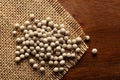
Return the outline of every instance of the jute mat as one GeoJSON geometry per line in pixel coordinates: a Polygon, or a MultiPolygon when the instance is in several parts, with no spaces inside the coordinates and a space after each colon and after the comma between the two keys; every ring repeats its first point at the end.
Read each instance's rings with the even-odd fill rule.
{"type": "Polygon", "coordinates": [[[16,38],[13,37],[11,33],[13,30],[13,24],[19,22],[17,23],[23,24],[24,22],[25,21],[29,19],[29,14],[33,13],[34,15],[35,13],[36,18],[40,20],[44,19],[49,16],[50,17],[52,18],[55,23],[60,24],[65,24],[66,26],[65,28],[71,32],[71,38],[76,38],[74,37],[80,36],[84,39],[85,34],[84,33],[81,27],[66,10],[56,1],[58,0],[0,0],[0,80],[60,80],[68,71],[68,69],[72,67],[82,56],[87,49],[88,48],[84,42],[82,42],[80,46],[81,50],[81,53],[78,54],[76,59],[67,61],[65,70],[63,74],[61,73],[60,73],[56,75],[52,72],[52,69],[47,66],[46,67],[46,71],[44,75],[42,74],[38,71],[34,71],[30,66],[27,59],[23,61],[18,65],[14,62],[15,54],[14,55],[16,45],[15,40],[16,38]]]}

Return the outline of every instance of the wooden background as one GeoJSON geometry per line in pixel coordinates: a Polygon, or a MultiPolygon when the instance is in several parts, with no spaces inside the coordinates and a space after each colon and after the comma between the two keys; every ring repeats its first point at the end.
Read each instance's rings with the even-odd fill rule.
{"type": "Polygon", "coordinates": [[[78,63],[78,64],[69,71],[68,74],[66,74],[62,80],[120,80],[120,0],[58,0],[71,15],[77,20],[79,24],[81,24],[83,28],[85,33],[90,35],[91,37],[91,41],[87,44],[89,45],[89,49],[86,53],[78,63]],[[95,47],[97,48],[99,52],[98,52],[97,56],[92,56],[91,51],[92,47],[93,48],[95,47]]]}

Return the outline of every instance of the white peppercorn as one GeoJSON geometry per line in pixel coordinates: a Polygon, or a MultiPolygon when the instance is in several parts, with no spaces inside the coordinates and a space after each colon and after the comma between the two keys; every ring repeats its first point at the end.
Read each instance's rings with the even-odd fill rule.
{"type": "Polygon", "coordinates": [[[48,63],[49,65],[53,65],[53,61],[49,61],[48,63]]]}
{"type": "Polygon", "coordinates": [[[59,46],[57,46],[56,49],[57,51],[61,51],[61,47],[59,46]]]}
{"type": "Polygon", "coordinates": [[[62,56],[65,57],[68,55],[66,53],[62,53],[62,56]]]}
{"type": "Polygon", "coordinates": [[[52,18],[48,17],[46,19],[47,22],[51,21],[51,19],[52,18]]]}
{"type": "Polygon", "coordinates": [[[85,38],[85,40],[89,41],[90,40],[90,36],[88,35],[86,35],[85,38]]]}
{"type": "Polygon", "coordinates": [[[66,30],[63,28],[61,28],[60,31],[61,34],[65,34],[66,30]]]}
{"type": "Polygon", "coordinates": [[[92,54],[95,54],[99,51],[95,48],[92,49],[92,54]]]}
{"type": "Polygon", "coordinates": [[[46,20],[42,20],[41,23],[42,25],[46,25],[47,23],[47,21],[46,20]]]}
{"type": "Polygon", "coordinates": [[[20,30],[24,30],[26,28],[23,26],[24,25],[20,26],[20,30]]]}
{"type": "Polygon", "coordinates": [[[41,48],[40,51],[43,52],[45,51],[45,48],[41,48]]]}
{"type": "Polygon", "coordinates": [[[40,53],[40,57],[44,57],[45,54],[44,53],[40,53]]]}
{"type": "Polygon", "coordinates": [[[73,53],[71,55],[72,58],[76,57],[76,55],[77,54],[73,53]]]}
{"type": "Polygon", "coordinates": [[[35,50],[34,50],[30,53],[33,55],[34,55],[38,52],[35,50]]]}
{"type": "Polygon", "coordinates": [[[55,67],[53,70],[55,73],[59,71],[58,67],[55,67]]]}
{"type": "Polygon", "coordinates": [[[20,49],[20,53],[22,54],[26,51],[24,49],[20,49]]]}
{"type": "Polygon", "coordinates": [[[40,33],[42,32],[38,33],[38,37],[42,37],[42,33],[40,33]]]}
{"type": "Polygon", "coordinates": [[[21,59],[24,59],[25,57],[24,53],[23,55],[22,53],[20,56],[21,59]]]}
{"type": "Polygon", "coordinates": [[[72,47],[71,43],[70,45],[69,43],[67,46],[67,49],[71,49],[72,47]]]}
{"type": "Polygon", "coordinates": [[[38,57],[41,55],[37,54],[35,56],[36,58],[40,58],[38,57]]]}
{"type": "Polygon", "coordinates": [[[34,69],[37,69],[38,68],[38,64],[36,63],[34,63],[33,66],[34,69]]]}
{"type": "Polygon", "coordinates": [[[82,41],[82,38],[81,37],[77,37],[76,40],[77,44],[78,43],[82,41]]]}
{"type": "Polygon", "coordinates": [[[17,33],[18,32],[14,30],[12,33],[15,37],[17,33]]]}
{"type": "Polygon", "coordinates": [[[56,55],[59,56],[61,53],[62,52],[56,51],[56,55]]]}
{"type": "Polygon", "coordinates": [[[76,39],[72,39],[72,44],[76,44],[76,39]]]}
{"type": "Polygon", "coordinates": [[[53,27],[54,24],[53,21],[49,21],[48,24],[50,27],[53,27]]]}
{"type": "Polygon", "coordinates": [[[22,37],[20,38],[22,42],[25,41],[25,37],[22,37]]]}
{"type": "Polygon", "coordinates": [[[19,62],[21,59],[20,57],[15,57],[15,62],[19,62]]]}
{"type": "Polygon", "coordinates": [[[80,48],[76,48],[76,52],[80,52],[80,48]]]}
{"type": "Polygon", "coordinates": [[[31,46],[29,48],[31,51],[35,49],[33,48],[35,47],[31,46]]]}
{"type": "Polygon", "coordinates": [[[63,60],[63,56],[62,55],[58,57],[59,60],[63,60]]]}
{"type": "Polygon", "coordinates": [[[29,38],[29,34],[25,34],[25,38],[28,39],[29,38]]]}
{"type": "Polygon", "coordinates": [[[35,17],[35,15],[34,14],[30,14],[30,18],[32,21],[35,17]]]}
{"type": "Polygon", "coordinates": [[[51,53],[49,52],[45,54],[47,55],[45,56],[50,57],[51,55],[51,53]]]}
{"type": "Polygon", "coordinates": [[[35,37],[36,36],[38,35],[38,32],[36,31],[33,32],[35,37]]]}
{"type": "Polygon", "coordinates": [[[58,65],[58,61],[54,61],[54,65],[58,65]]]}
{"type": "Polygon", "coordinates": [[[29,63],[32,64],[36,63],[35,62],[35,60],[31,58],[30,60],[29,58],[29,63]]]}
{"type": "Polygon", "coordinates": [[[49,45],[46,50],[46,51],[50,52],[52,49],[49,45]]]}
{"type": "Polygon", "coordinates": [[[67,53],[67,56],[68,58],[71,57],[71,53],[67,53]]]}
{"type": "Polygon", "coordinates": [[[15,51],[16,56],[17,55],[20,55],[20,51],[15,51]]]}
{"type": "Polygon", "coordinates": [[[43,72],[45,71],[45,68],[44,67],[40,67],[40,71],[43,72]]]}
{"type": "Polygon", "coordinates": [[[32,28],[32,25],[28,25],[27,28],[28,30],[32,30],[33,26],[32,28]]]}
{"type": "Polygon", "coordinates": [[[36,48],[36,51],[40,51],[40,47],[38,45],[36,48]]]}
{"type": "Polygon", "coordinates": [[[50,45],[51,47],[55,47],[55,43],[53,42],[51,42],[50,45]]]}
{"type": "Polygon", "coordinates": [[[65,51],[64,47],[63,49],[62,47],[61,52],[64,53],[65,51]]]}
{"type": "Polygon", "coordinates": [[[45,61],[42,60],[40,63],[43,67],[45,65],[45,61]]]}
{"type": "Polygon", "coordinates": [[[36,19],[34,21],[35,24],[39,23],[39,21],[40,20],[36,19]]]}
{"type": "Polygon", "coordinates": [[[29,49],[27,49],[27,52],[30,53],[32,51],[29,49]]]}
{"type": "Polygon", "coordinates": [[[37,25],[37,27],[39,27],[40,28],[42,24],[39,22],[37,25]]]}
{"type": "Polygon", "coordinates": [[[75,49],[79,46],[76,44],[74,44],[72,45],[73,49],[75,49]]]}
{"type": "Polygon", "coordinates": [[[27,26],[30,25],[30,21],[25,21],[25,23],[23,23],[27,26]]]}
{"type": "Polygon", "coordinates": [[[19,39],[18,37],[16,40],[17,43],[20,43],[21,41],[20,37],[19,39]]]}
{"type": "Polygon", "coordinates": [[[66,31],[66,35],[70,35],[70,31],[66,31]]]}
{"type": "Polygon", "coordinates": [[[60,72],[64,71],[64,67],[60,67],[59,70],[60,72]]]}
{"type": "Polygon", "coordinates": [[[29,53],[26,52],[25,55],[25,57],[29,57],[29,53]]]}
{"type": "Polygon", "coordinates": [[[65,60],[61,60],[60,63],[60,65],[64,65],[65,64],[65,60]]]}
{"type": "Polygon", "coordinates": [[[39,44],[40,47],[43,47],[44,45],[41,41],[39,44]]]}
{"type": "Polygon", "coordinates": [[[20,25],[19,23],[15,23],[14,25],[15,29],[17,29],[21,26],[20,25]]]}
{"type": "Polygon", "coordinates": [[[32,40],[30,40],[29,43],[30,45],[34,45],[34,41],[32,40]]]}

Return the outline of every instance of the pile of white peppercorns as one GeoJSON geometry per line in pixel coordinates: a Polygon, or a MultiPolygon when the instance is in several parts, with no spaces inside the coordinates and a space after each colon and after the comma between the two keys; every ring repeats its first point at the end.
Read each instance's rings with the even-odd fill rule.
{"type": "MultiPolygon", "coordinates": [[[[55,66],[53,70],[53,72],[57,73],[58,72],[62,72],[64,71],[64,67],[66,62],[65,60],[67,59],[71,59],[75,58],[77,53],[79,53],[81,49],[77,46],[81,43],[82,39],[81,37],[77,37],[76,39],[71,39],[69,38],[70,32],[68,31],[64,28],[65,26],[64,24],[58,25],[59,24],[54,24],[51,18],[49,17],[48,16],[45,20],[39,21],[37,18],[36,20],[34,14],[30,14],[30,20],[26,21],[25,21],[24,25],[21,25],[17,23],[15,24],[14,25],[15,28],[13,32],[12,32],[15,37],[17,33],[18,34],[17,30],[20,30],[23,34],[25,36],[17,38],[16,41],[17,44],[15,53],[16,55],[15,60],[16,62],[20,62],[22,60],[31,56],[33,56],[40,61],[40,71],[43,72],[45,71],[45,65],[48,64],[50,65],[48,66],[55,66]],[[71,53],[72,50],[75,53],[71,53]]],[[[30,57],[29,62],[33,67],[34,69],[38,69],[39,65],[36,63],[35,59],[31,58],[30,57]]],[[[86,40],[88,40],[91,38],[88,36],[86,36],[86,40]]]]}

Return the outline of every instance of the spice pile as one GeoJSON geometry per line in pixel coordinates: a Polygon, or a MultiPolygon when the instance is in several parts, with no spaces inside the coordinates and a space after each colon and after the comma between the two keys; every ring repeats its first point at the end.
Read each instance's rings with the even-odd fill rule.
{"type": "MultiPolygon", "coordinates": [[[[54,23],[50,17],[48,17],[44,20],[40,21],[37,19],[36,20],[34,14],[30,14],[30,19],[29,21],[25,21],[24,25],[21,25],[17,23],[14,26],[15,28],[13,32],[11,33],[16,37],[17,35],[19,30],[23,33],[23,37],[18,37],[16,40],[17,45],[16,48],[15,54],[16,54],[15,60],[17,63],[31,56],[35,57],[39,62],[40,60],[40,66],[36,63],[35,59],[31,58],[29,58],[29,62],[33,67],[35,69],[39,69],[41,73],[45,71],[45,67],[43,67],[47,64],[49,64],[50,67],[54,66],[53,72],[58,73],[58,72],[62,72],[64,71],[64,67],[67,59],[72,59],[76,58],[76,54],[78,54],[80,53],[80,49],[79,46],[82,40],[81,36],[74,39],[70,39],[70,33],[69,31],[65,29],[65,25],[63,24],[59,25],[54,23]]],[[[91,38],[88,36],[86,36],[86,40],[88,40],[91,38]]]]}

